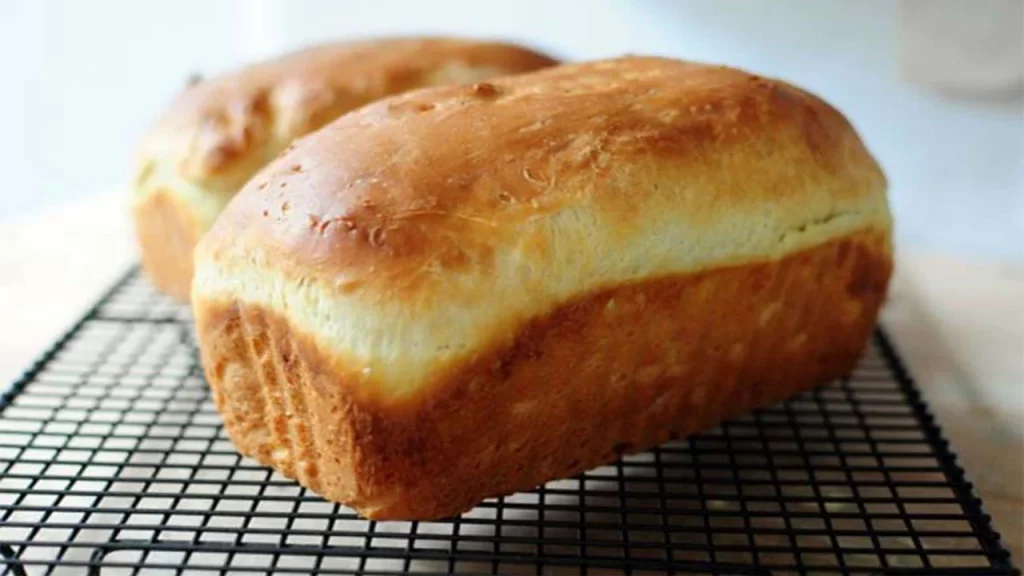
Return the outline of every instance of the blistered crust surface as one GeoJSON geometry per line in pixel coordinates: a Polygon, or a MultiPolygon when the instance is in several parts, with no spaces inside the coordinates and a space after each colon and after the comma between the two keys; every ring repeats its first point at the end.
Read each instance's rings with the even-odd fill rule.
{"type": "Polygon", "coordinates": [[[199,248],[193,296],[203,300],[236,300],[278,311],[354,369],[350,385],[365,381],[394,394],[413,392],[433,374],[497,342],[510,341],[527,322],[580,295],[646,279],[748,263],[767,262],[860,231],[876,231],[888,239],[891,227],[882,173],[842,114],[818,99],[789,85],[731,69],[656,58],[628,58],[562,67],[470,86],[428,89],[384,100],[344,117],[303,139],[254,178],[234,201],[199,248]]]}

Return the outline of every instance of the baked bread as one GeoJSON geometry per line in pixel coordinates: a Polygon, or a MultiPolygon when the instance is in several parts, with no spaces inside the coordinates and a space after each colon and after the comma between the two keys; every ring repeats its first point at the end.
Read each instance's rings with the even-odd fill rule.
{"type": "Polygon", "coordinates": [[[227,430],[239,450],[325,496],[375,519],[428,519],[458,514],[487,497],[529,488],[709,427],[751,408],[770,404],[851,371],[872,331],[891,271],[891,225],[882,173],[842,114],[794,86],[731,69],[657,58],[633,57],[560,67],[472,86],[429,89],[379,101],[306,137],[249,182],[198,246],[192,298],[205,370],[227,430]]]}
{"type": "Polygon", "coordinates": [[[144,270],[157,287],[180,300],[187,300],[192,276],[192,254],[195,244],[233,195],[261,167],[282,151],[294,138],[314,130],[342,114],[377,99],[419,87],[452,82],[475,82],[492,76],[530,71],[556,63],[551,58],[516,45],[440,38],[402,38],[317,46],[191,86],[177,98],[142,142],[134,186],[134,219],[144,270]]]}

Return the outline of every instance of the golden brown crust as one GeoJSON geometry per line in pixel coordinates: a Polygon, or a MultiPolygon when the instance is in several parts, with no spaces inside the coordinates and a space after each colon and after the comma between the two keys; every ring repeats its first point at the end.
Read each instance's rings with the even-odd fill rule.
{"type": "Polygon", "coordinates": [[[373,374],[377,393],[399,395],[418,389],[436,373],[513,338],[526,323],[580,297],[617,286],[732,265],[770,260],[861,230],[890,231],[884,176],[846,120],[825,103],[795,88],[734,70],[658,58],[625,58],[619,60],[564,66],[474,86],[430,89],[381,101],[348,115],[299,142],[248,184],[198,246],[193,297],[206,300],[239,300],[278,311],[357,371],[373,374]]]}
{"type": "Polygon", "coordinates": [[[135,204],[133,217],[144,271],[156,287],[165,293],[181,301],[188,301],[193,273],[192,251],[203,230],[202,226],[193,219],[191,210],[176,199],[174,195],[165,191],[152,192],[149,201],[135,204]]]}
{"type": "MultiPolygon", "coordinates": [[[[664,211],[658,200],[683,213],[679,224],[696,230],[726,213],[740,214],[771,204],[775,218],[794,227],[884,198],[885,178],[845,118],[823,101],[783,82],[758,77],[739,70],[660,58],[635,57],[561,66],[471,86],[424,89],[376,102],[301,140],[250,181],[204,243],[212,258],[228,261],[256,249],[267,250],[295,277],[308,274],[400,286],[420,281],[427,266],[456,274],[465,269],[485,270],[493,264],[493,247],[513,245],[524,232],[516,224],[554,214],[568,206],[591,206],[596,214],[614,221],[619,233],[648,224],[648,210],[664,211]]],[[[524,247],[543,261],[546,242],[524,247]]]]}
{"type": "Polygon", "coordinates": [[[773,403],[851,370],[873,327],[892,270],[888,232],[868,229],[777,259],[647,280],[589,293],[526,325],[513,340],[440,373],[413,394],[397,398],[376,396],[373,386],[356,386],[338,375],[352,373],[352,367],[340,365],[335,350],[325,350],[316,335],[304,334],[276,311],[238,301],[198,301],[195,305],[206,373],[229,434],[240,450],[332,500],[346,503],[371,519],[440,518],[464,511],[486,497],[520,490],[610,461],[620,453],[643,450],[672,437],[688,435],[748,409],[773,403]]]}
{"type": "Polygon", "coordinates": [[[201,237],[219,211],[248,178],[296,138],[318,128],[342,114],[374,100],[414,88],[450,82],[475,81],[498,74],[511,74],[553,65],[555,60],[520,46],[502,43],[436,38],[397,38],[316,46],[188,87],[169,107],[142,142],[136,184],[136,225],[147,273],[160,288],[187,301],[192,268],[192,246],[181,244],[165,247],[151,241],[176,221],[192,221],[201,237]],[[179,196],[174,202],[160,196],[158,190],[179,196]],[[137,218],[150,215],[154,221],[137,218]]]}
{"type": "Polygon", "coordinates": [[[432,518],[461,512],[487,496],[513,491],[605,462],[620,450],[638,450],[811,387],[851,369],[872,327],[891,271],[890,228],[884,177],[848,122],[827,104],[791,86],[734,70],[656,58],[627,58],[565,67],[470,86],[430,89],[388,99],[348,115],[299,142],[249,183],[197,248],[193,302],[207,374],[231,436],[242,452],[297,478],[312,489],[374,518],[432,518]]]}
{"type": "Polygon", "coordinates": [[[181,176],[196,183],[229,172],[255,155],[266,161],[262,149],[267,140],[283,134],[287,141],[318,128],[341,114],[382,97],[433,84],[462,80],[463,75],[478,78],[477,70],[488,76],[531,71],[557,63],[550,57],[514,44],[427,37],[419,38],[394,38],[327,44],[312,47],[189,86],[168,108],[143,142],[141,151],[144,161],[173,161],[181,176]]]}

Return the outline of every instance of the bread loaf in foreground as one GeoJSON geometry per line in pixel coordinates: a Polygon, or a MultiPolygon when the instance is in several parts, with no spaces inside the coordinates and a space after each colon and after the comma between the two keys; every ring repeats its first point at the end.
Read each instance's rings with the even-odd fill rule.
{"type": "Polygon", "coordinates": [[[133,214],[144,270],[157,287],[180,300],[187,300],[192,278],[192,254],[196,243],[232,196],[260,168],[282,151],[293,139],[318,128],[342,114],[377,99],[416,88],[452,82],[472,82],[495,76],[535,70],[556,63],[551,58],[513,44],[437,38],[399,38],[323,45],[302,50],[271,61],[256,64],[195,85],[181,93],[142,142],[134,183],[133,214]]]}
{"type": "Polygon", "coordinates": [[[817,98],[792,86],[731,69],[657,58],[633,57],[561,67],[469,86],[428,89],[374,103],[306,137],[247,184],[198,247],[192,297],[205,369],[228,432],[240,451],[373,519],[427,519],[459,514],[487,497],[522,490],[709,427],[752,408],[770,404],[851,371],[871,332],[891,274],[891,226],[883,175],[844,116],[817,98]]]}

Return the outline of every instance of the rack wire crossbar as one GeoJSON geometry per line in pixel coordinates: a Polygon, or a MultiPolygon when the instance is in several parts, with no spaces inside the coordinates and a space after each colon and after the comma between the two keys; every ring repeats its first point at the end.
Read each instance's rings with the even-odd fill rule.
{"type": "Polygon", "coordinates": [[[0,550],[5,574],[364,574],[680,574],[783,575],[789,574],[1018,575],[965,475],[888,338],[880,329],[855,373],[804,395],[726,423],[716,429],[526,492],[487,501],[461,517],[435,522],[378,522],[361,519],[352,510],[326,501],[234,452],[214,409],[197,360],[188,309],[158,295],[133,268],[0,397],[0,550]]]}

